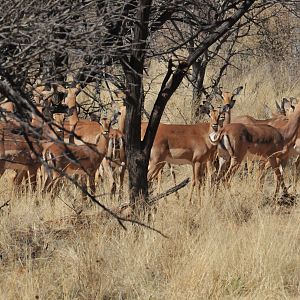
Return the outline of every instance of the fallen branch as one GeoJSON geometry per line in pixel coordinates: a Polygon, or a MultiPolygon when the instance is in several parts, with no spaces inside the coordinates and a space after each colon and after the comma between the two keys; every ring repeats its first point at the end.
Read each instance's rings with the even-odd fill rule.
{"type": "Polygon", "coordinates": [[[0,210],[6,206],[8,206],[10,201],[11,200],[7,200],[5,203],[0,206],[0,210]]]}
{"type": "Polygon", "coordinates": [[[190,178],[186,178],[186,179],[182,181],[182,182],[175,186],[167,190],[167,191],[160,194],[154,197],[148,199],[148,204],[151,205],[155,204],[155,202],[156,202],[162,198],[166,197],[176,192],[184,187],[190,182],[190,178]]]}

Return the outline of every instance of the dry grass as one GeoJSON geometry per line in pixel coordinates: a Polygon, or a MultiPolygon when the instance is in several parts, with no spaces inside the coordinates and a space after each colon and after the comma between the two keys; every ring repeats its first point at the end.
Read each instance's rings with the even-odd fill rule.
{"type": "MultiPolygon", "coordinates": [[[[7,299],[86,299],[188,299],[225,298],[268,299],[295,298],[300,297],[300,243],[299,207],[283,209],[270,205],[264,205],[273,193],[273,180],[269,177],[263,191],[259,190],[255,183],[256,173],[246,177],[236,176],[231,188],[222,187],[214,193],[206,186],[200,191],[200,198],[195,197],[193,204],[185,202],[187,189],[180,191],[180,202],[175,196],[161,201],[153,225],[169,236],[168,240],[153,232],[128,225],[128,230],[124,231],[116,222],[100,216],[96,207],[90,209],[88,214],[95,217],[83,217],[77,223],[73,211],[57,198],[53,207],[48,199],[40,199],[40,206],[34,205],[34,198],[39,196],[25,192],[17,197],[12,198],[10,207],[6,207],[1,210],[0,231],[0,299],[7,299]]],[[[1,178],[1,186],[8,186],[8,191],[1,190],[1,202],[11,197],[11,187],[4,183],[8,178],[1,178]]],[[[63,189],[59,196],[68,203],[72,203],[72,199],[67,189],[63,189]]],[[[165,188],[171,184],[165,181],[165,188]]]]}
{"type": "MultiPolygon", "coordinates": [[[[81,195],[67,184],[61,191],[53,206],[48,197],[42,197],[39,193],[33,194],[29,191],[14,192],[9,173],[0,179],[0,205],[10,199],[10,205],[0,209],[0,299],[208,299],[300,299],[300,242],[299,207],[281,208],[271,205],[270,200],[275,186],[271,174],[267,177],[264,189],[260,190],[257,184],[257,173],[246,176],[240,174],[235,177],[231,187],[221,187],[217,190],[204,186],[192,204],[186,202],[187,188],[180,191],[180,200],[173,196],[161,200],[152,225],[170,237],[166,239],[154,232],[129,225],[126,232],[114,221],[102,216],[98,207],[93,207],[77,220],[74,210],[65,204],[72,205],[81,195]]],[[[236,107],[237,112],[261,116],[263,102],[271,102],[287,93],[296,96],[299,91],[293,82],[288,82],[282,69],[280,80],[276,77],[271,79],[273,72],[267,72],[268,64],[242,72],[240,83],[235,81],[236,73],[229,74],[222,86],[230,89],[246,82],[246,88],[236,107]]],[[[164,121],[183,122],[183,116],[189,119],[190,90],[182,87],[169,103],[164,121]]],[[[293,194],[299,192],[299,184],[290,168],[286,175],[287,184],[292,184],[293,194]]],[[[191,167],[175,167],[179,180],[191,175],[191,167]]],[[[164,190],[173,185],[166,169],[164,179],[164,190]]],[[[148,97],[150,103],[154,99],[158,84],[151,87],[148,97]]],[[[155,65],[148,73],[152,76],[163,67],[155,65]]],[[[111,199],[104,197],[100,199],[109,205],[113,205],[111,199]]],[[[101,185],[98,192],[103,193],[101,185]]]]}

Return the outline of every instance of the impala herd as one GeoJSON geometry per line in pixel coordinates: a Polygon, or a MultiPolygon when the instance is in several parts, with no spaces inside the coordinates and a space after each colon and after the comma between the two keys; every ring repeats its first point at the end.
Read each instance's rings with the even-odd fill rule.
{"type": "MultiPolygon", "coordinates": [[[[42,191],[54,194],[64,175],[79,180],[83,188],[83,198],[88,185],[93,196],[96,192],[95,178],[99,175],[108,177],[110,194],[115,195],[118,180],[121,196],[126,164],[124,141],[126,109],[124,105],[109,121],[106,117],[100,122],[79,118],[77,108],[76,99],[81,90],[79,84],[66,87],[54,84],[49,91],[44,85],[36,86],[32,92],[35,108],[32,113],[30,123],[25,123],[16,116],[13,102],[7,101],[0,103],[1,118],[0,125],[0,176],[8,169],[15,170],[14,184],[19,187],[24,179],[30,182],[32,189],[36,190],[39,174],[42,179],[42,191]],[[62,95],[63,101],[57,105],[56,94],[62,95]],[[118,129],[111,128],[117,123],[118,129]]],[[[195,187],[199,188],[205,178],[210,178],[210,183],[229,182],[245,159],[258,160],[262,178],[267,168],[272,168],[276,180],[275,197],[277,197],[281,186],[284,195],[288,193],[283,177],[283,171],[289,157],[300,154],[300,105],[293,99],[283,99],[279,105],[276,101],[277,113],[270,119],[258,120],[250,116],[231,117],[231,112],[234,106],[236,97],[241,92],[242,86],[231,92],[223,92],[219,90],[214,96],[221,104],[215,108],[210,101],[204,101],[200,108],[201,112],[209,115],[211,122],[202,122],[192,125],[160,124],[152,147],[148,171],[148,181],[160,176],[165,163],[179,165],[188,164],[192,166],[192,183],[188,198],[191,200],[195,187]]],[[[141,130],[142,139],[148,124],[142,121],[141,130]]]]}

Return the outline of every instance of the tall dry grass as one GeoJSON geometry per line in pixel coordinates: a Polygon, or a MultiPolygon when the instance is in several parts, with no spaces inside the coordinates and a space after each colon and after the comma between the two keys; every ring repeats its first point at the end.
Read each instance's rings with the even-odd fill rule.
{"type": "MultiPolygon", "coordinates": [[[[26,191],[17,195],[12,192],[12,186],[7,184],[5,177],[1,178],[1,202],[11,197],[11,205],[1,210],[0,229],[0,299],[7,299],[207,299],[234,298],[257,299],[295,299],[300,297],[300,242],[299,207],[279,208],[272,205],[273,177],[267,178],[264,189],[260,190],[256,182],[256,172],[247,176],[241,174],[235,177],[230,188],[225,187],[215,190],[206,185],[201,189],[199,198],[195,196],[192,204],[186,202],[187,189],[180,191],[180,200],[174,196],[161,200],[152,225],[162,231],[170,238],[165,238],[156,233],[129,225],[126,232],[114,221],[98,214],[99,209],[95,207],[86,212],[87,216],[76,220],[73,210],[63,203],[72,204],[70,188],[63,187],[53,206],[48,199],[26,191]],[[38,206],[33,202],[39,200],[38,206]]],[[[189,170],[187,168],[184,173],[178,173],[179,177],[185,177],[189,170]]],[[[164,187],[166,188],[172,184],[165,180],[164,187]]],[[[287,180],[292,180],[292,174],[288,174],[287,180]]],[[[104,199],[108,204],[112,200],[104,199]]]]}

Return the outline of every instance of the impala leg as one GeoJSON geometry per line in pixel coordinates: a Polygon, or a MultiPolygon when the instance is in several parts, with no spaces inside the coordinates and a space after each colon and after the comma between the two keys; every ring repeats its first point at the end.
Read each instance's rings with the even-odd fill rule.
{"type": "Polygon", "coordinates": [[[150,181],[154,179],[156,177],[157,177],[161,169],[165,166],[165,162],[160,162],[156,163],[150,162],[149,165],[148,169],[148,173],[147,178],[148,176],[148,181],[150,181]]]}
{"type": "Polygon", "coordinates": [[[163,168],[161,168],[158,173],[157,176],[157,192],[156,190],[157,195],[160,194],[161,187],[161,183],[162,179],[163,168]]]}
{"type": "Polygon", "coordinates": [[[263,161],[259,161],[259,167],[258,165],[259,170],[259,174],[258,183],[260,188],[262,189],[264,185],[264,181],[266,174],[267,169],[270,168],[270,165],[268,161],[267,162],[262,160],[263,161]]]}
{"type": "Polygon", "coordinates": [[[190,202],[192,202],[192,198],[195,187],[198,189],[198,196],[200,196],[199,190],[200,186],[200,181],[201,163],[199,162],[195,162],[193,165],[193,177],[191,185],[190,192],[188,198],[190,202]]]}
{"type": "Polygon", "coordinates": [[[298,170],[300,163],[300,155],[298,155],[295,162],[295,166],[297,170],[298,170]]]}
{"type": "Polygon", "coordinates": [[[95,174],[93,174],[89,176],[90,190],[92,192],[90,192],[92,196],[95,196],[96,192],[95,179],[95,174]]]}
{"type": "MultiPolygon", "coordinates": [[[[200,162],[196,162],[195,165],[195,187],[196,185],[198,199],[201,201],[200,189],[201,181],[202,177],[201,179],[201,171],[203,166],[200,162]]],[[[200,203],[201,205],[201,202],[200,203]]]]}
{"type": "Polygon", "coordinates": [[[29,172],[29,182],[31,185],[33,193],[34,192],[36,192],[37,188],[37,169],[30,169],[29,172]]]}
{"type": "Polygon", "coordinates": [[[230,166],[227,172],[226,173],[224,178],[227,183],[230,183],[231,180],[234,175],[237,171],[241,164],[241,160],[238,158],[233,156],[232,158],[231,156],[230,166]]]}
{"type": "Polygon", "coordinates": [[[13,180],[14,185],[19,186],[21,185],[24,178],[27,177],[27,171],[23,170],[16,170],[16,174],[13,180]]]}
{"type": "Polygon", "coordinates": [[[120,179],[119,186],[119,194],[118,199],[120,200],[122,198],[123,190],[124,178],[126,169],[125,166],[121,166],[120,168],[119,181],[120,179]]]}
{"type": "MultiPolygon", "coordinates": [[[[169,169],[170,167],[170,171],[174,184],[175,187],[177,185],[176,176],[173,168],[171,164],[168,163],[169,169]]],[[[179,200],[179,194],[177,190],[175,193],[175,194],[178,200],[179,200]]]]}
{"type": "Polygon", "coordinates": [[[219,165],[217,175],[217,181],[221,180],[224,176],[225,175],[225,171],[228,160],[227,161],[224,157],[220,156],[219,155],[218,162],[219,160],[219,165]]]}
{"type": "Polygon", "coordinates": [[[214,168],[214,164],[213,160],[209,159],[206,163],[207,177],[209,181],[209,186],[211,186],[214,179],[213,180],[214,173],[215,175],[214,168]]]}
{"type": "Polygon", "coordinates": [[[14,185],[20,187],[24,178],[27,179],[26,184],[27,184],[31,185],[33,193],[34,191],[35,193],[37,186],[37,170],[35,169],[34,169],[27,170],[19,170],[15,171],[17,172],[13,180],[14,185]]]}
{"type": "Polygon", "coordinates": [[[86,195],[87,187],[87,176],[85,175],[80,175],[80,182],[82,190],[82,200],[85,202],[87,202],[87,193],[86,195]]]}
{"type": "Polygon", "coordinates": [[[280,187],[281,185],[284,194],[288,194],[288,192],[283,179],[282,170],[281,170],[275,157],[271,157],[270,159],[269,157],[269,162],[274,172],[275,176],[276,183],[276,187],[274,197],[274,199],[276,199],[278,195],[280,187]]]}
{"type": "Polygon", "coordinates": [[[102,185],[104,181],[104,169],[102,164],[101,163],[97,171],[97,175],[96,180],[97,182],[101,182],[102,185]]]}
{"type": "Polygon", "coordinates": [[[51,198],[54,191],[55,192],[56,192],[56,188],[58,183],[58,180],[60,177],[59,173],[53,170],[51,171],[51,175],[49,174],[47,174],[47,176],[46,180],[44,184],[43,191],[43,193],[51,193],[51,198]]]}
{"type": "MultiPolygon", "coordinates": [[[[163,168],[165,164],[165,162],[160,162],[156,163],[150,162],[149,165],[148,169],[148,173],[147,177],[149,182],[153,181],[153,179],[157,177],[163,168]]],[[[160,182],[157,183],[160,184],[160,182]]],[[[159,186],[158,188],[160,188],[159,186]]]]}
{"type": "Polygon", "coordinates": [[[50,191],[53,184],[53,180],[50,175],[49,173],[48,175],[47,173],[46,178],[43,185],[43,193],[45,193],[50,191]]]}
{"type": "Polygon", "coordinates": [[[113,198],[115,197],[117,188],[116,185],[116,181],[115,179],[113,170],[111,166],[109,165],[108,169],[107,170],[108,174],[109,186],[109,191],[113,198]]]}
{"type": "Polygon", "coordinates": [[[101,165],[105,173],[108,178],[109,186],[109,191],[112,196],[115,197],[116,189],[116,182],[114,177],[114,173],[110,163],[111,162],[107,161],[109,160],[104,158],[102,161],[101,165]]]}

